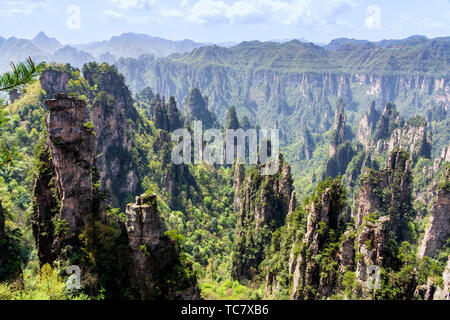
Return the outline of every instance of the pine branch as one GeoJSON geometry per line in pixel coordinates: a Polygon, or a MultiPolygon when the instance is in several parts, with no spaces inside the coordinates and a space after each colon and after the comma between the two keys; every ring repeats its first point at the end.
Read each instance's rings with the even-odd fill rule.
{"type": "Polygon", "coordinates": [[[35,80],[38,74],[38,69],[35,65],[30,56],[25,62],[21,62],[16,65],[11,61],[12,72],[7,72],[0,76],[0,91],[8,91],[29,83],[34,80],[35,80]]]}

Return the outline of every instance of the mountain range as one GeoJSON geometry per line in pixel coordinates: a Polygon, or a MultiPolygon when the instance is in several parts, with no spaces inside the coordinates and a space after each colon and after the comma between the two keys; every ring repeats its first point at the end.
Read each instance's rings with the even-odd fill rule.
{"type": "MultiPolygon", "coordinates": [[[[45,61],[49,62],[68,63],[74,66],[79,67],[90,61],[114,63],[121,58],[138,58],[143,55],[152,55],[156,58],[168,56],[177,53],[187,53],[197,48],[216,45],[222,47],[229,48],[239,44],[231,41],[214,43],[206,42],[202,43],[187,39],[175,41],[143,34],[125,33],[118,36],[114,36],[108,40],[96,41],[80,44],[63,44],[55,38],[47,35],[42,30],[33,39],[22,39],[15,37],[6,38],[0,37],[0,72],[8,71],[11,60],[15,62],[23,60],[30,56],[37,62],[45,61]]],[[[334,39],[329,44],[316,44],[328,50],[336,50],[348,45],[370,45],[385,48],[397,45],[419,45],[429,40],[424,36],[412,36],[402,40],[384,40],[377,42],[344,38],[334,39]]],[[[296,39],[275,39],[268,42],[283,44],[294,41],[309,43],[304,37],[296,39]]]]}
{"type": "Polygon", "coordinates": [[[156,37],[149,36],[144,34],[126,33],[119,36],[114,36],[110,40],[89,42],[85,44],[70,44],[64,45],[56,39],[48,36],[42,30],[34,38],[30,40],[13,37],[7,39],[0,37],[0,72],[8,70],[10,61],[20,61],[30,56],[37,62],[45,61],[49,62],[54,61],[60,63],[69,63],[74,66],[81,67],[85,63],[92,61],[104,61],[113,62],[121,57],[128,58],[137,58],[141,55],[150,54],[156,57],[166,56],[175,53],[181,53],[190,51],[206,44],[195,42],[187,39],[179,41],[174,41],[156,37]]]}

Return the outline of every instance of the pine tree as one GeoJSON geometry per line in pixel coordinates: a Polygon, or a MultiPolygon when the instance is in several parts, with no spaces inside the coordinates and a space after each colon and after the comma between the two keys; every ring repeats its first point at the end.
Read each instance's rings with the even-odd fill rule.
{"type": "Polygon", "coordinates": [[[237,116],[236,111],[234,106],[231,106],[227,111],[226,119],[226,123],[225,128],[227,129],[231,129],[235,130],[240,128],[240,125],[237,116]]]}

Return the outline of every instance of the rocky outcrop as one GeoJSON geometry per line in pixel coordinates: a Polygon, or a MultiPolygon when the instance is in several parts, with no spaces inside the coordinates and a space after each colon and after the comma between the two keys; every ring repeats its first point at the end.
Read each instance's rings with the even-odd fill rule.
{"type": "Polygon", "coordinates": [[[346,137],[346,117],[344,113],[344,105],[342,100],[339,100],[336,110],[334,123],[333,126],[333,130],[330,142],[330,158],[336,153],[336,147],[343,143],[346,137]]]}
{"type": "Polygon", "coordinates": [[[54,94],[61,93],[67,93],[67,88],[68,82],[71,78],[71,74],[72,68],[68,68],[66,71],[61,68],[56,68],[50,67],[43,71],[40,76],[40,81],[42,89],[46,92],[46,97],[51,98],[54,94]]]}
{"type": "Polygon", "coordinates": [[[395,129],[404,125],[404,121],[399,115],[396,109],[394,104],[390,103],[387,103],[376,126],[374,137],[374,141],[376,142],[380,140],[388,139],[392,133],[395,129]]]}
{"type": "Polygon", "coordinates": [[[357,150],[354,149],[350,141],[346,141],[341,144],[334,150],[334,154],[328,160],[325,165],[325,169],[322,176],[322,179],[326,179],[328,177],[336,177],[345,173],[349,164],[357,153],[357,150]]]}
{"type": "Polygon", "coordinates": [[[162,100],[158,100],[155,106],[154,111],[154,123],[156,128],[171,132],[181,127],[180,115],[177,107],[176,102],[174,97],[170,97],[167,105],[162,98],[162,100]]]}
{"type": "Polygon", "coordinates": [[[138,117],[137,112],[133,105],[132,97],[124,82],[123,76],[119,74],[116,69],[105,64],[99,65],[94,63],[84,66],[83,74],[91,87],[97,86],[98,92],[93,102],[92,113],[92,120],[96,136],[96,148],[97,152],[96,167],[99,173],[101,186],[110,192],[111,205],[125,209],[127,198],[138,190],[139,183],[135,167],[132,160],[131,151],[133,145],[132,136],[133,127],[131,123],[136,122],[138,117]]]}
{"type": "Polygon", "coordinates": [[[383,216],[374,222],[370,221],[366,222],[362,228],[356,240],[357,246],[356,250],[360,258],[357,260],[356,273],[356,279],[361,285],[363,292],[367,292],[372,289],[369,286],[369,281],[370,271],[369,267],[374,266],[384,266],[389,265],[389,256],[386,254],[385,249],[387,243],[389,232],[391,229],[391,218],[387,216],[383,216]]]}
{"type": "Polygon", "coordinates": [[[139,186],[136,172],[132,160],[131,151],[133,144],[132,134],[133,130],[132,123],[136,123],[138,116],[130,92],[125,84],[123,76],[119,74],[115,68],[106,64],[99,64],[92,62],[83,67],[83,78],[78,79],[82,84],[82,88],[68,87],[68,83],[74,73],[78,74],[79,70],[68,65],[64,66],[47,66],[40,76],[41,87],[46,93],[46,97],[51,98],[53,94],[70,91],[75,94],[84,95],[92,106],[90,113],[86,118],[87,123],[91,118],[96,136],[95,143],[96,153],[96,167],[100,176],[101,187],[109,191],[110,197],[109,201],[112,206],[125,209],[127,198],[138,190],[139,186]]]}
{"type": "Polygon", "coordinates": [[[447,264],[442,276],[443,284],[443,288],[438,285],[435,289],[433,297],[433,300],[450,300],[450,258],[449,256],[447,264]]]}
{"type": "Polygon", "coordinates": [[[365,146],[368,146],[372,135],[375,131],[376,125],[380,117],[380,113],[375,109],[375,101],[372,101],[367,112],[363,115],[359,123],[357,135],[359,142],[365,146]]]}
{"type": "Polygon", "coordinates": [[[349,163],[356,153],[350,141],[352,135],[350,128],[346,126],[346,117],[344,113],[344,104],[341,98],[339,100],[336,107],[334,124],[330,140],[330,151],[329,158],[325,165],[325,169],[322,175],[323,180],[329,177],[336,177],[344,174],[349,163]]]}
{"type": "MultiPolygon", "coordinates": [[[[336,241],[336,236],[344,204],[342,187],[339,181],[335,180],[332,184],[321,193],[317,195],[317,200],[310,202],[305,209],[308,214],[306,232],[302,242],[301,250],[296,260],[293,273],[292,284],[291,299],[315,299],[319,297],[327,297],[333,294],[338,289],[337,280],[338,269],[332,271],[323,269],[323,265],[328,263],[324,261],[321,264],[321,259],[335,259],[339,252],[327,252],[328,257],[323,257],[328,243],[336,241]]],[[[344,250],[343,261],[351,258],[347,248],[348,244],[344,244],[344,250]]]]}
{"type": "Polygon", "coordinates": [[[430,213],[430,220],[420,247],[418,255],[421,259],[424,256],[434,257],[450,237],[450,191],[448,186],[448,182],[450,178],[450,168],[448,168],[444,177],[444,181],[447,181],[447,186],[445,185],[438,190],[436,198],[430,213]]]}
{"type": "Polygon", "coordinates": [[[396,150],[390,155],[385,169],[377,171],[370,170],[361,178],[356,224],[357,228],[356,251],[358,256],[356,270],[356,279],[361,285],[364,296],[373,288],[368,287],[369,273],[373,271],[371,266],[384,267],[389,266],[393,260],[392,243],[400,243],[404,241],[411,241],[410,229],[407,224],[412,215],[410,164],[408,154],[400,150],[396,150]]]}
{"type": "Polygon", "coordinates": [[[431,135],[427,128],[427,122],[422,116],[414,116],[406,122],[399,116],[393,104],[388,103],[385,108],[377,124],[372,143],[375,152],[380,153],[386,152],[389,153],[396,148],[401,148],[410,153],[411,156],[414,161],[419,157],[424,157],[429,158],[431,155],[431,135]]]}
{"type": "Polygon", "coordinates": [[[206,129],[212,128],[216,123],[216,118],[214,114],[208,110],[208,100],[203,96],[198,88],[194,88],[189,91],[189,94],[185,97],[184,102],[184,115],[186,123],[184,124],[188,125],[197,120],[202,121],[203,128],[206,129]]]}
{"type": "Polygon", "coordinates": [[[392,223],[396,224],[401,217],[408,213],[411,209],[411,197],[410,186],[411,182],[410,171],[410,161],[407,153],[400,150],[396,150],[390,155],[385,169],[379,171],[371,170],[367,171],[361,180],[359,197],[356,224],[358,227],[363,223],[364,218],[371,214],[380,215],[391,213],[392,223]]]}
{"type": "Polygon", "coordinates": [[[73,248],[81,248],[79,236],[83,231],[86,225],[88,215],[93,214],[93,170],[95,151],[95,136],[92,129],[88,124],[88,112],[85,101],[71,98],[64,94],[56,94],[53,99],[45,100],[49,110],[46,121],[48,136],[47,141],[39,156],[39,172],[35,180],[33,190],[33,203],[32,228],[40,264],[51,263],[61,257],[64,246],[69,245],[73,248]]]}
{"type": "Polygon", "coordinates": [[[58,93],[53,99],[45,100],[49,110],[47,118],[48,143],[57,182],[56,187],[60,200],[60,209],[57,220],[57,225],[62,229],[58,233],[58,242],[56,246],[58,250],[66,243],[76,242],[86,222],[87,215],[92,212],[92,190],[93,186],[92,178],[95,150],[95,137],[91,127],[85,125],[88,121],[86,103],[82,100],[78,100],[58,93]]]}
{"type": "Polygon", "coordinates": [[[43,265],[47,263],[51,264],[57,257],[57,253],[53,245],[55,238],[55,226],[54,221],[57,219],[60,208],[60,198],[56,186],[57,185],[55,169],[51,158],[48,146],[46,146],[40,155],[39,175],[35,179],[33,190],[33,206],[32,229],[38,256],[40,264],[43,265]]]}
{"type": "Polygon", "coordinates": [[[232,271],[232,275],[235,279],[250,280],[256,275],[258,266],[264,260],[264,248],[271,242],[271,232],[282,225],[289,210],[290,199],[293,193],[292,180],[289,165],[281,159],[278,174],[264,176],[259,174],[259,171],[255,169],[250,171],[242,181],[243,170],[238,164],[235,168],[234,201],[235,208],[238,218],[235,253],[233,261],[232,271]]]}
{"type": "Polygon", "coordinates": [[[127,205],[126,214],[127,216],[126,227],[128,235],[132,264],[129,269],[131,285],[142,299],[160,298],[183,299],[200,299],[199,291],[196,285],[196,280],[195,276],[187,276],[184,272],[185,268],[191,269],[191,265],[182,265],[177,247],[176,241],[163,234],[163,230],[156,201],[156,195],[148,195],[144,194],[136,198],[136,203],[127,205]]]}
{"type": "Polygon", "coordinates": [[[306,127],[304,130],[303,128],[303,133],[300,137],[300,149],[298,153],[298,160],[308,160],[312,159],[312,155],[315,148],[315,144],[310,132],[306,127]]]}
{"type": "Polygon", "coordinates": [[[342,274],[347,271],[354,269],[355,247],[355,237],[353,229],[349,229],[343,234],[343,238],[341,243],[337,257],[339,262],[339,270],[342,274]]]}

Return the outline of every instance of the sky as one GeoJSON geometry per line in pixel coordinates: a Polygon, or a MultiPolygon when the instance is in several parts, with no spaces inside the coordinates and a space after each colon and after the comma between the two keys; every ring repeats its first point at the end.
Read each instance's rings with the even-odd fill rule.
{"type": "Polygon", "coordinates": [[[418,34],[430,37],[450,36],[450,0],[274,0],[104,0],[0,0],[0,36],[7,38],[12,36],[29,39],[41,31],[65,44],[70,43],[84,43],[92,41],[109,39],[113,36],[128,32],[141,33],[173,40],[190,39],[199,42],[221,43],[230,41],[237,42],[248,40],[266,41],[304,38],[311,42],[326,43],[335,38],[344,37],[376,41],[384,39],[399,39],[418,34]]]}

